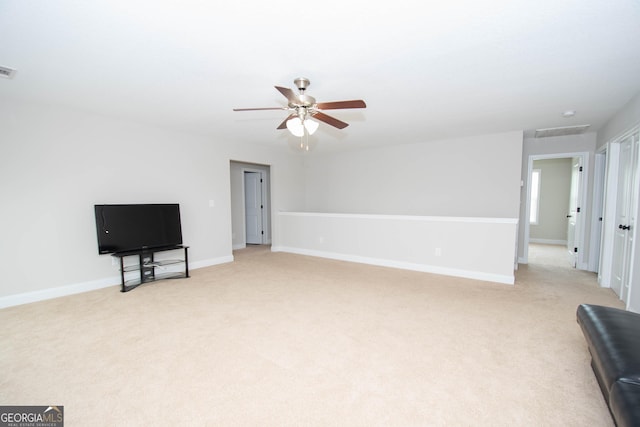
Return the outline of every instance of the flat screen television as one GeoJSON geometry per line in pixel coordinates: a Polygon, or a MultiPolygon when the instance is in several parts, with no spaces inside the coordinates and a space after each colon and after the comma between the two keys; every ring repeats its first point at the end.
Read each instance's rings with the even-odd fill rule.
{"type": "Polygon", "coordinates": [[[99,254],[103,254],[141,250],[149,248],[156,248],[177,246],[182,244],[182,235],[179,204],[106,204],[104,205],[95,205],[95,212],[98,246],[99,254]]]}

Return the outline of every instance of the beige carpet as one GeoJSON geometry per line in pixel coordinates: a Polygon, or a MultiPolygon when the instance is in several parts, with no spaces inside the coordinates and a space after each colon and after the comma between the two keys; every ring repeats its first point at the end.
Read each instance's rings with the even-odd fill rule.
{"type": "Polygon", "coordinates": [[[529,263],[534,264],[541,264],[549,266],[555,266],[568,268],[572,265],[569,260],[569,254],[566,246],[561,245],[541,244],[529,244],[529,263]]]}
{"type": "Polygon", "coordinates": [[[595,274],[539,263],[519,268],[516,286],[505,285],[279,253],[256,247],[235,252],[236,262],[193,271],[190,279],[156,282],[123,294],[114,287],[68,297],[0,310],[0,405],[64,405],[66,426],[460,426],[607,426],[613,425],[589,364],[589,356],[574,313],[582,302],[622,307],[612,291],[597,287],[595,274]]]}

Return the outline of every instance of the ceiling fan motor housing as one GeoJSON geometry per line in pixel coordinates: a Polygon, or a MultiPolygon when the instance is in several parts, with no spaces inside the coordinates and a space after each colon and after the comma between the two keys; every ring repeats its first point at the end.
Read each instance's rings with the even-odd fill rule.
{"type": "Polygon", "coordinates": [[[309,108],[313,107],[316,103],[316,102],[315,98],[307,95],[301,94],[296,96],[297,98],[297,102],[289,102],[289,104],[288,104],[290,108],[296,108],[298,107],[309,108]]]}
{"type": "Polygon", "coordinates": [[[302,77],[300,77],[296,79],[295,78],[294,83],[296,86],[300,91],[300,92],[304,92],[309,85],[310,85],[310,81],[306,78],[302,77]]]}

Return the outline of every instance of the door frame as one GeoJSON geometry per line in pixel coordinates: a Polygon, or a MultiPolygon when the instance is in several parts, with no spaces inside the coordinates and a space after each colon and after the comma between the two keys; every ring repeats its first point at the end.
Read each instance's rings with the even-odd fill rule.
{"type": "Polygon", "coordinates": [[[574,152],[570,153],[538,154],[529,155],[528,160],[526,197],[525,202],[524,232],[523,241],[523,254],[522,263],[528,264],[528,250],[530,238],[530,228],[529,217],[530,219],[531,178],[534,160],[569,158],[580,157],[583,169],[583,173],[580,185],[578,202],[582,215],[578,216],[576,227],[576,242],[579,249],[576,265],[576,269],[583,270],[587,270],[589,257],[584,252],[585,244],[584,240],[586,223],[584,219],[587,212],[586,206],[589,171],[589,152],[574,152]]]}
{"type": "Polygon", "coordinates": [[[591,223],[589,265],[588,270],[597,273],[600,278],[601,268],[602,239],[605,210],[606,193],[605,189],[607,177],[608,147],[608,143],[595,152],[594,164],[592,210],[591,223]]]}

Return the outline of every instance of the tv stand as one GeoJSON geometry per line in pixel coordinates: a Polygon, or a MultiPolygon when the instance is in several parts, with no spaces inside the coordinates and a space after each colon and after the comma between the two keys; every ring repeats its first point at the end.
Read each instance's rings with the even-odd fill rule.
{"type": "Polygon", "coordinates": [[[138,250],[126,251],[113,253],[112,256],[119,258],[120,262],[121,284],[121,292],[127,292],[145,283],[151,282],[164,279],[189,278],[188,257],[188,246],[176,245],[176,246],[153,248],[146,248],[138,250]],[[184,250],[184,255],[183,259],[172,259],[154,260],[154,254],[158,252],[171,251],[174,250],[184,250]],[[180,264],[184,264],[184,271],[169,271],[165,272],[157,270],[163,270],[170,266],[175,266],[180,264]],[[138,265],[125,265],[124,258],[138,256],[138,265]],[[125,272],[139,271],[139,277],[125,281],[125,272]]]}

